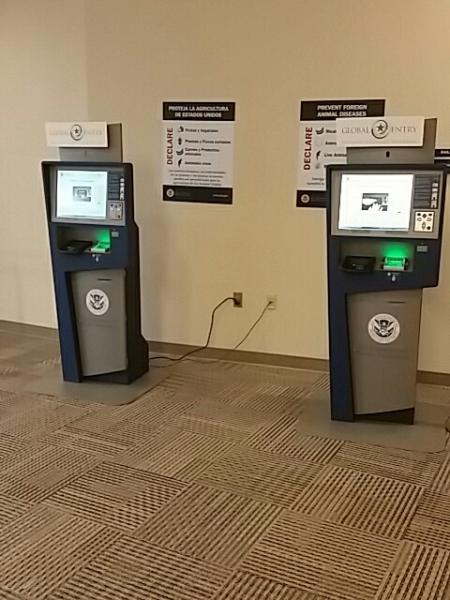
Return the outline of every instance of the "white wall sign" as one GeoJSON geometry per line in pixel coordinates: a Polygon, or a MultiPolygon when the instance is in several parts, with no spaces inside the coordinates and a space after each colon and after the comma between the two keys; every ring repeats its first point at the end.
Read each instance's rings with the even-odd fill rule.
{"type": "Polygon", "coordinates": [[[337,140],[338,144],[348,147],[389,146],[422,146],[423,142],[424,126],[424,117],[413,116],[411,117],[392,117],[374,118],[354,119],[340,118],[336,120],[337,130],[337,140]]]}
{"type": "Polygon", "coordinates": [[[340,117],[355,117],[380,116],[384,115],[385,99],[363,99],[361,100],[317,100],[301,101],[300,107],[299,144],[297,198],[297,207],[325,207],[326,169],[327,164],[342,164],[346,162],[346,146],[339,145],[336,139],[336,119],[340,117]]]}
{"type": "Polygon", "coordinates": [[[162,172],[163,200],[169,201],[231,204],[233,196],[234,132],[235,116],[235,102],[163,102],[163,167],[162,172]]]}
{"type": "Polygon", "coordinates": [[[45,124],[46,130],[47,146],[51,147],[108,147],[107,122],[80,122],[48,122],[45,124]]]}

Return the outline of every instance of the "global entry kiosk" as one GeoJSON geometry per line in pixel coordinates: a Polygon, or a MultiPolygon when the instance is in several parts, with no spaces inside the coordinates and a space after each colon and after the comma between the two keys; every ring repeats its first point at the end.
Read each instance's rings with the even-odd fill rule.
{"type": "MultiPolygon", "coordinates": [[[[330,388],[331,419],[338,421],[371,420],[413,423],[416,397],[416,378],[423,288],[438,286],[442,241],[446,178],[446,165],[434,164],[436,120],[423,119],[421,141],[407,142],[414,126],[397,124],[387,117],[378,119],[338,119],[338,130],[346,146],[346,164],[330,164],[327,168],[326,205],[330,388]],[[401,145],[389,144],[389,135],[405,138],[401,145]]],[[[43,162],[44,188],[57,308],[63,380],[94,385],[95,380],[128,385],[149,370],[148,345],[141,334],[141,301],[139,263],[139,234],[134,215],[133,166],[122,161],[121,135],[114,138],[117,126],[110,125],[111,139],[108,147],[61,147],[61,161],[43,162]]]]}

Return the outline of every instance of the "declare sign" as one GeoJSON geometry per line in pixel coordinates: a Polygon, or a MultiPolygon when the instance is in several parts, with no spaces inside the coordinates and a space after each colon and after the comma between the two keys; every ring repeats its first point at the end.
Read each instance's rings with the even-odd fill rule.
{"type": "Polygon", "coordinates": [[[168,201],[225,204],[232,204],[233,194],[234,132],[235,112],[235,102],[163,102],[163,200],[168,201]]]}
{"type": "Polygon", "coordinates": [[[336,119],[344,117],[350,118],[361,118],[371,116],[383,116],[385,107],[385,99],[361,99],[359,100],[324,100],[302,101],[300,105],[298,174],[297,197],[297,207],[325,207],[326,169],[327,164],[341,164],[346,162],[346,148],[338,143],[336,139],[336,119]]]}

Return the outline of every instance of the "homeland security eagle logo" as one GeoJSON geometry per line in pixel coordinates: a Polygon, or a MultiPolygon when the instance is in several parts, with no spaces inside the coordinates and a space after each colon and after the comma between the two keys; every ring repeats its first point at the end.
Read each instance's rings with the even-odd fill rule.
{"type": "Polygon", "coordinates": [[[86,295],[86,306],[90,313],[96,316],[101,316],[105,314],[109,309],[109,299],[107,295],[103,290],[97,289],[91,289],[86,295]]]}
{"type": "Polygon", "coordinates": [[[395,341],[400,336],[400,323],[395,316],[385,313],[380,313],[375,315],[369,320],[368,327],[368,333],[372,340],[380,344],[389,344],[395,341]]]}

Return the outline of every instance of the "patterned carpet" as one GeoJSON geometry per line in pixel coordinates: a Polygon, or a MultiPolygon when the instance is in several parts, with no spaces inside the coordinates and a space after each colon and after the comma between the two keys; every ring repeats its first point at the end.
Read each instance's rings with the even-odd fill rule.
{"type": "MultiPolygon", "coordinates": [[[[166,381],[131,405],[116,407],[78,403],[12,391],[0,392],[0,600],[450,600],[450,459],[448,453],[425,455],[297,434],[294,426],[309,392],[327,384],[325,374],[221,362],[190,361],[180,364],[166,381]]],[[[450,404],[450,390],[430,388],[430,392],[450,404]]]]}

